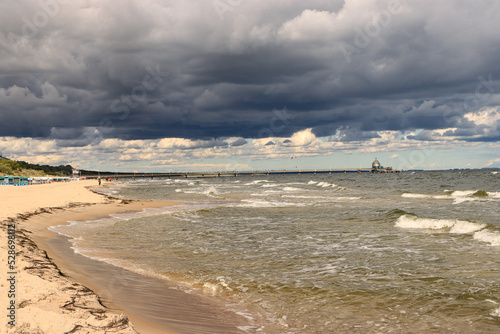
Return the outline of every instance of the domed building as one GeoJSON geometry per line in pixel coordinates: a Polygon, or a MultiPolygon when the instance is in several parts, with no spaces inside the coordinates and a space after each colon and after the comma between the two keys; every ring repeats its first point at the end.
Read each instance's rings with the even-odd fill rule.
{"type": "Polygon", "coordinates": [[[372,162],[372,172],[379,172],[383,170],[381,169],[385,169],[384,168],[377,159],[376,157],[374,162],[372,162]]]}
{"type": "Polygon", "coordinates": [[[393,170],[392,167],[386,167],[382,166],[380,162],[379,162],[376,157],[372,164],[372,167],[370,171],[372,173],[398,173],[401,171],[397,170],[393,170]]]}

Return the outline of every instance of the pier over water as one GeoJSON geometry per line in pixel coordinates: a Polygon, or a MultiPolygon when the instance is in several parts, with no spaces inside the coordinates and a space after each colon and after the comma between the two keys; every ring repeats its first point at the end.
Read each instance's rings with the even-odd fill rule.
{"type": "MultiPolygon", "coordinates": [[[[132,173],[100,174],[101,179],[108,179],[110,178],[114,180],[118,179],[151,178],[201,178],[230,177],[247,176],[284,175],[299,175],[306,174],[310,175],[323,174],[327,174],[354,173],[359,174],[372,173],[376,174],[381,173],[399,173],[402,171],[389,169],[382,169],[374,170],[370,168],[363,168],[359,169],[332,169],[310,170],[281,170],[259,171],[231,171],[209,172],[182,172],[160,173],[132,173]]],[[[97,179],[98,176],[90,176],[89,179],[97,179]]]]}

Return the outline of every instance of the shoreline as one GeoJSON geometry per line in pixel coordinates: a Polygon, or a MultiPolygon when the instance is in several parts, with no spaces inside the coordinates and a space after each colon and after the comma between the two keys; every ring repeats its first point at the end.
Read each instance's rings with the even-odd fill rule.
{"type": "Polygon", "coordinates": [[[85,187],[94,186],[93,182],[80,181],[69,183],[57,183],[22,187],[6,186],[0,187],[0,198],[3,205],[0,215],[0,261],[2,276],[10,279],[0,282],[1,306],[5,311],[0,328],[7,333],[23,333],[27,332],[46,333],[81,332],[85,331],[98,333],[104,331],[130,333],[137,333],[127,317],[122,314],[112,312],[102,305],[99,296],[86,287],[68,278],[48,256],[46,251],[42,249],[30,238],[26,223],[31,217],[69,208],[109,203],[110,200],[89,191],[85,187]]]}
{"type": "MultiPolygon", "coordinates": [[[[9,196],[13,187],[0,189],[0,198],[8,198],[12,208],[0,214],[1,262],[3,271],[7,264],[7,224],[16,222],[16,295],[14,300],[16,304],[15,327],[9,327],[7,317],[0,326],[10,333],[26,331],[41,333],[170,333],[190,332],[176,329],[175,323],[196,321],[200,312],[204,312],[214,333],[238,333],[236,324],[243,319],[234,320],[229,313],[213,309],[213,302],[200,296],[193,296],[162,280],[145,276],[75,253],[68,238],[48,230],[49,226],[68,224],[69,219],[81,221],[107,216],[114,213],[175,205],[180,203],[161,201],[140,201],[117,198],[89,189],[89,185],[98,188],[91,180],[52,186],[62,193],[69,191],[73,194],[49,201],[46,195],[41,202],[54,204],[38,208],[39,202],[33,201],[26,205],[30,193],[35,196],[49,192],[50,185],[29,186],[15,192],[25,196],[9,196]],[[161,308],[141,310],[130,306],[144,295],[150,294],[158,297],[161,308]],[[117,292],[110,288],[109,280],[117,277],[127,282],[117,292]],[[139,290],[125,289],[142,281],[146,282],[139,290]],[[166,314],[167,321],[162,320],[166,314]],[[24,202],[19,203],[21,197],[24,202]]],[[[8,296],[8,284],[1,283],[0,294],[8,296]]]]}

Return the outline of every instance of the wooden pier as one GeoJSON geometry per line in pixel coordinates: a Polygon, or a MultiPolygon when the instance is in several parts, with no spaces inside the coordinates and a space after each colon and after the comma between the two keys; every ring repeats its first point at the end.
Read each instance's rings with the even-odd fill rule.
{"type": "MultiPolygon", "coordinates": [[[[399,173],[402,171],[389,169],[374,170],[370,168],[364,168],[360,169],[333,169],[311,170],[281,170],[259,171],[232,171],[210,172],[183,172],[161,173],[119,173],[101,174],[100,179],[110,179],[114,180],[121,179],[142,179],[146,178],[150,179],[163,178],[215,178],[220,177],[257,176],[280,175],[305,175],[328,174],[359,174],[372,173],[376,174],[385,173],[399,173]]],[[[97,179],[99,176],[87,176],[88,179],[97,179]]]]}

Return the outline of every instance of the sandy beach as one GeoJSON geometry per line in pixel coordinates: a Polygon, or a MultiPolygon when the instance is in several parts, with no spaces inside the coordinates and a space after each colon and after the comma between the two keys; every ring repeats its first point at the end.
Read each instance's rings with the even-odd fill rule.
{"type": "Polygon", "coordinates": [[[1,333],[120,333],[157,332],[137,319],[140,326],[134,327],[129,318],[117,309],[112,310],[103,304],[99,296],[86,286],[76,282],[74,278],[62,272],[56,263],[64,260],[53,261],[51,252],[44,249],[47,245],[39,247],[43,241],[54,237],[47,227],[54,224],[53,216],[58,215],[57,223],[65,223],[69,217],[83,219],[122,211],[139,210],[149,207],[158,207],[176,204],[169,202],[137,201],[123,201],[92,192],[89,188],[98,184],[96,180],[19,187],[9,186],[0,187],[0,197],[2,205],[0,216],[1,225],[0,232],[0,263],[2,281],[0,285],[1,306],[4,314],[0,327],[1,333]],[[146,329],[141,332],[138,328],[146,329]]]}

